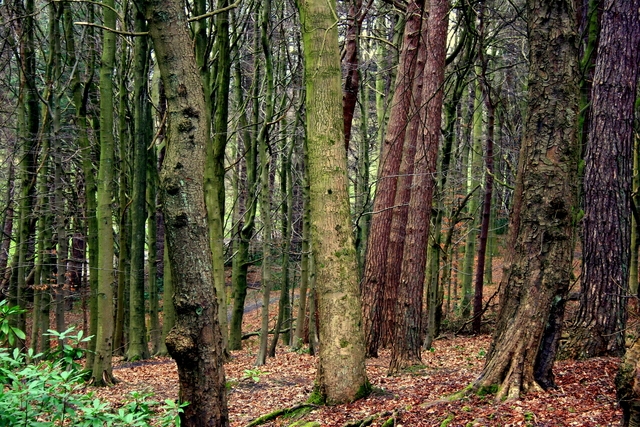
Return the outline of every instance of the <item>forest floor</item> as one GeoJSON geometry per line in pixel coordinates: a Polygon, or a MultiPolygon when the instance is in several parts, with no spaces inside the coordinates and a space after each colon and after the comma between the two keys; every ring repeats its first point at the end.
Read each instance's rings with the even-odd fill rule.
{"type": "MultiPolygon", "coordinates": [[[[435,341],[432,350],[423,352],[422,358],[424,365],[398,376],[386,376],[390,353],[384,350],[378,358],[366,360],[368,377],[375,391],[368,397],[347,405],[314,408],[302,417],[305,421],[316,421],[322,426],[361,425],[353,422],[377,415],[372,423],[363,425],[379,426],[391,417],[395,417],[395,426],[583,426],[587,427],[620,425],[621,412],[616,402],[614,380],[619,363],[617,358],[598,358],[585,361],[558,361],[554,369],[558,388],[547,392],[530,393],[521,399],[496,402],[492,396],[471,396],[449,402],[446,397],[462,389],[477,377],[483,366],[486,352],[490,343],[490,336],[461,336],[445,335],[435,341]]],[[[317,358],[303,352],[293,352],[282,345],[278,347],[276,357],[267,359],[266,365],[259,367],[254,366],[259,338],[253,337],[244,341],[243,350],[231,352],[231,359],[225,366],[228,394],[229,416],[233,427],[245,426],[258,417],[276,410],[304,403],[312,391],[317,358]]],[[[178,391],[176,364],[169,358],[154,358],[141,362],[131,363],[116,361],[113,373],[120,383],[107,389],[87,388],[118,407],[131,391],[154,393],[156,400],[176,399],[178,391]]],[[[260,310],[246,314],[244,331],[258,330],[260,310]]],[[[270,426],[289,426],[298,419],[281,417],[261,425],[270,426]]]]}

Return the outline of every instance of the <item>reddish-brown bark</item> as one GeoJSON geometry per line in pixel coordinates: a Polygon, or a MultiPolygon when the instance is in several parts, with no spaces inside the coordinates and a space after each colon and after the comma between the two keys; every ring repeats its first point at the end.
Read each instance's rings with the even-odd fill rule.
{"type": "Polygon", "coordinates": [[[374,200],[370,233],[367,246],[364,276],[361,286],[363,305],[363,319],[368,357],[376,357],[380,343],[382,319],[382,304],[385,285],[387,254],[392,217],[392,208],[395,198],[398,172],[400,167],[407,125],[407,121],[421,29],[422,19],[423,0],[411,0],[407,8],[407,18],[398,68],[396,86],[392,102],[389,122],[382,149],[376,193],[374,200]]]}
{"type": "Polygon", "coordinates": [[[424,125],[422,137],[418,141],[407,221],[405,247],[396,303],[396,324],[389,370],[391,374],[409,365],[421,362],[422,334],[422,300],[432,199],[435,186],[436,163],[441,132],[444,72],[445,67],[449,4],[448,0],[433,0],[430,4],[426,33],[426,56],[422,99],[425,105],[421,111],[421,121],[424,125]]]}

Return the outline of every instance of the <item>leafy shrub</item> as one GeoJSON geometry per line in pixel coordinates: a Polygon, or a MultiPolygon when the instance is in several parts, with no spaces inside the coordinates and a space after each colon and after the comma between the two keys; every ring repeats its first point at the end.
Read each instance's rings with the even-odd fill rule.
{"type": "Polygon", "coordinates": [[[10,319],[14,316],[25,312],[25,310],[18,307],[12,307],[8,306],[8,300],[2,300],[0,303],[0,347],[8,346],[13,347],[16,343],[18,339],[25,340],[25,332],[11,325],[10,319]]]}
{"type": "Polygon", "coordinates": [[[95,397],[94,393],[86,391],[83,367],[76,361],[84,355],[84,350],[76,346],[86,340],[81,333],[72,336],[73,329],[60,333],[50,330],[50,335],[65,340],[65,344],[44,354],[35,354],[31,349],[25,353],[17,349],[11,350],[0,348],[0,427],[46,427],[63,426],[86,427],[108,427],[125,426],[142,427],[155,426],[166,427],[180,425],[179,415],[186,404],[178,404],[168,399],[162,404],[151,399],[151,393],[132,393],[128,402],[116,410],[106,403],[95,397]]]}

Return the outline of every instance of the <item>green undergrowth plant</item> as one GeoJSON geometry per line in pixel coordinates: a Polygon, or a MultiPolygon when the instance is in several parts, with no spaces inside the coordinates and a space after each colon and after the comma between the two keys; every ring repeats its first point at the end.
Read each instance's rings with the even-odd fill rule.
{"type": "Polygon", "coordinates": [[[12,317],[26,312],[27,311],[17,306],[8,306],[8,300],[2,300],[0,303],[0,347],[14,347],[18,340],[24,340],[26,336],[24,332],[18,328],[11,325],[11,319],[12,317]]]}
{"type": "Polygon", "coordinates": [[[179,415],[186,405],[167,400],[163,403],[152,400],[152,393],[133,392],[121,407],[115,408],[108,403],[97,398],[93,392],[87,391],[85,372],[78,361],[86,352],[77,345],[89,339],[71,329],[61,333],[49,330],[49,334],[65,343],[45,353],[34,353],[33,349],[25,352],[15,349],[0,348],[0,427],[52,427],[63,426],[86,427],[148,427],[152,426],[167,427],[180,425],[179,415]]]}

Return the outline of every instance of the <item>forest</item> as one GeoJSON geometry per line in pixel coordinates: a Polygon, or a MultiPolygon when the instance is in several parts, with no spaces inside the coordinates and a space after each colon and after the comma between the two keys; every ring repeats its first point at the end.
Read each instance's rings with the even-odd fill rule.
{"type": "Polygon", "coordinates": [[[640,230],[640,134],[639,130],[640,0],[81,0],[0,0],[0,422],[0,426],[321,426],[640,425],[640,315],[638,305],[640,230]]]}

